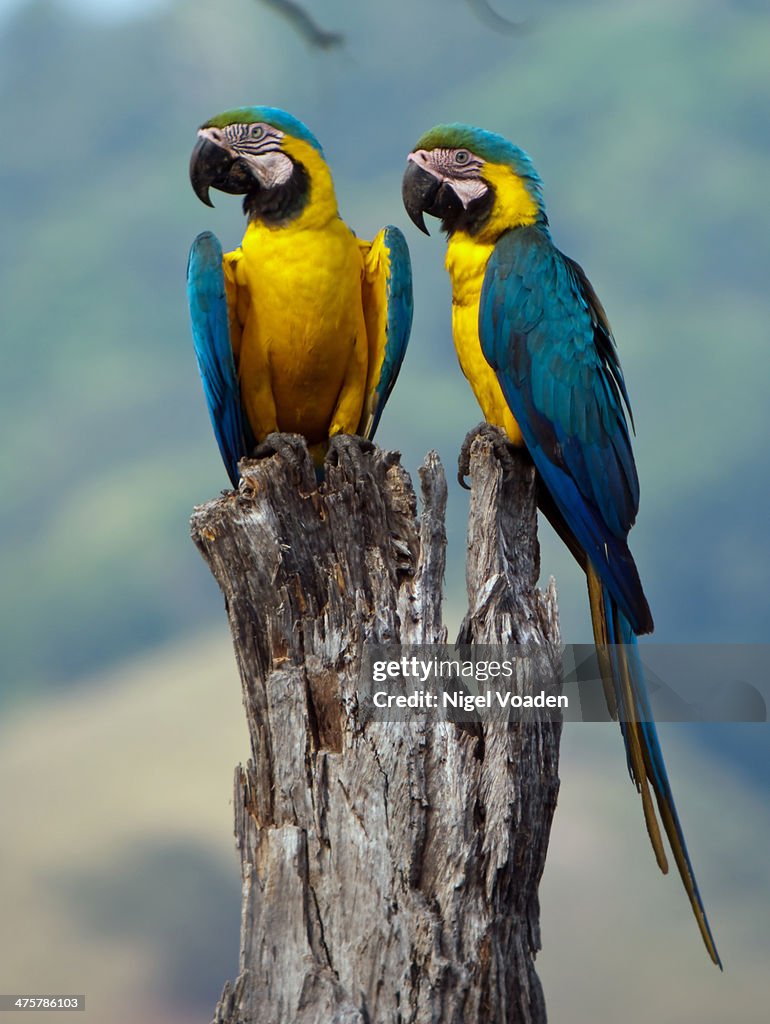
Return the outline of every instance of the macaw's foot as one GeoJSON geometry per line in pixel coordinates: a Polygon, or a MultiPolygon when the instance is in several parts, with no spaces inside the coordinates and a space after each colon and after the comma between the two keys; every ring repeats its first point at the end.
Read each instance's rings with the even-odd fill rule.
{"type": "Polygon", "coordinates": [[[370,461],[364,457],[370,455],[375,449],[375,445],[369,440],[358,435],[336,434],[329,439],[328,448],[325,460],[325,465],[338,466],[346,460],[351,464],[357,476],[368,475],[372,472],[370,461]]]}
{"type": "Polygon", "coordinates": [[[257,459],[269,458],[276,454],[280,456],[299,471],[304,467],[307,456],[307,448],[305,438],[301,435],[292,433],[272,432],[266,436],[262,442],[255,448],[252,454],[252,458],[257,459]]]}
{"type": "Polygon", "coordinates": [[[470,455],[473,442],[478,438],[483,438],[491,442],[495,454],[503,465],[507,464],[514,449],[505,432],[501,428],[482,421],[467,434],[460,451],[458,459],[458,481],[464,489],[470,490],[470,486],[464,481],[470,471],[470,455]]]}

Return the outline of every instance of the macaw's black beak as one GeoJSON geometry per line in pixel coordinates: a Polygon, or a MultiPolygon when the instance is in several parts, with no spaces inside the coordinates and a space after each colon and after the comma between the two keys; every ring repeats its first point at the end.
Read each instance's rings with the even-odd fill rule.
{"type": "Polygon", "coordinates": [[[441,185],[439,180],[416,163],[410,159],[407,164],[402,183],[402,197],[405,208],[411,220],[424,234],[429,235],[424,218],[424,212],[431,213],[433,206],[441,185]]]}
{"type": "Polygon", "coordinates": [[[246,163],[206,135],[200,134],[191,155],[189,173],[192,186],[195,193],[204,204],[213,207],[209,194],[210,187],[230,194],[243,195],[253,191],[260,185],[246,163]]]}
{"type": "Polygon", "coordinates": [[[445,222],[462,211],[463,204],[449,183],[441,181],[414,161],[409,160],[402,182],[402,196],[405,208],[410,217],[417,227],[426,234],[429,234],[424,219],[425,213],[441,219],[445,222]]]}

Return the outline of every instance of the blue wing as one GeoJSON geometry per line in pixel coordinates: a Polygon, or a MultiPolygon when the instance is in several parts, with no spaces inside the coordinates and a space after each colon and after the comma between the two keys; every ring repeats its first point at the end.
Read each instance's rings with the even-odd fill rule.
{"type": "Polygon", "coordinates": [[[362,288],[362,296],[369,350],[369,369],[366,394],[359,432],[364,437],[373,438],[383,410],[397,378],[407,347],[413,316],[412,278],[410,256],[405,238],[398,228],[389,225],[381,231],[371,244],[360,243],[364,252],[365,272],[362,288]]]}
{"type": "Polygon", "coordinates": [[[489,259],[480,301],[479,334],[484,355],[495,371],[505,397],[521,429],[524,440],[543,481],[565,523],[637,633],[651,631],[653,622],[626,539],[638,511],[639,489],[626,415],[630,408],[616,349],[604,312],[581,268],[555,249],[548,234],[540,227],[519,228],[502,236],[489,259]]]}
{"type": "Polygon", "coordinates": [[[548,234],[539,227],[517,229],[502,236],[489,259],[480,302],[479,331],[483,353],[492,366],[548,494],[547,514],[556,513],[557,525],[573,551],[582,556],[588,578],[593,626],[610,710],[620,718],[629,771],[641,795],[647,827],[659,865],[666,872],[667,863],[649,789],[654,791],[660,815],[705,943],[713,961],[721,966],[685,843],[652,716],[635,634],[652,630],[652,619],[626,539],[638,511],[639,491],[626,414],[631,408],[612,336],[604,311],[582,269],[554,248],[548,234]]]}
{"type": "Polygon", "coordinates": [[[224,463],[233,486],[237,488],[239,479],[238,461],[248,453],[238,379],[230,336],[229,321],[221,245],[211,232],[202,232],[194,241],[189,254],[187,273],[187,291],[195,353],[213,429],[224,463]]]}

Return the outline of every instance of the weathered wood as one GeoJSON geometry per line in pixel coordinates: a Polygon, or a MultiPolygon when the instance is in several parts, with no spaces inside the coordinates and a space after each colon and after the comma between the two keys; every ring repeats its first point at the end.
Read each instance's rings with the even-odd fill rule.
{"type": "MultiPolygon", "coordinates": [[[[345,457],[318,487],[309,459],[299,470],[279,457],[244,465],[241,491],[195,509],[191,532],[225,595],[251,736],[252,758],[235,777],[236,836],[242,860],[243,910],[239,977],[222,992],[215,1024],[525,1024],[540,1024],[546,1016],[533,960],[540,943],[537,894],[557,792],[558,725],[544,721],[529,725],[429,723],[416,715],[398,723],[367,720],[356,699],[364,643],[440,643],[446,639],[440,606],[445,559],[446,481],[437,455],[429,453],[421,470],[422,510],[419,518],[411,482],[393,454],[378,451],[364,459],[367,473],[345,457]]],[[[558,633],[554,592],[537,593],[538,556],[532,470],[517,459],[500,461],[489,441],[479,439],[472,447],[468,574],[469,612],[462,629],[462,641],[534,643],[538,671],[552,674],[558,633]]]]}

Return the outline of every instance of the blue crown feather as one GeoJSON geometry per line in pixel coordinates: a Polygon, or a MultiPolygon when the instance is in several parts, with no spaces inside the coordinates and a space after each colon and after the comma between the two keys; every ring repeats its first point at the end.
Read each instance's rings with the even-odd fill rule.
{"type": "Polygon", "coordinates": [[[222,128],[231,124],[242,123],[246,124],[262,122],[269,124],[286,134],[307,142],[311,145],[323,156],[323,151],[320,143],[304,123],[292,115],[278,108],[263,106],[244,106],[227,111],[210,119],[202,127],[217,127],[222,128]]]}

